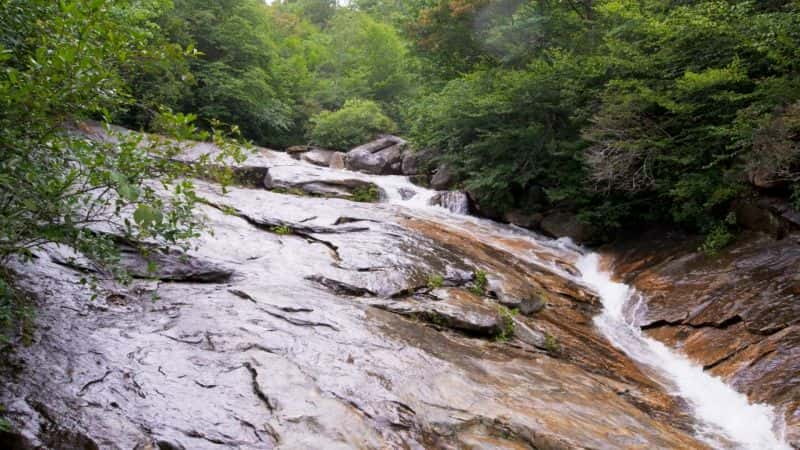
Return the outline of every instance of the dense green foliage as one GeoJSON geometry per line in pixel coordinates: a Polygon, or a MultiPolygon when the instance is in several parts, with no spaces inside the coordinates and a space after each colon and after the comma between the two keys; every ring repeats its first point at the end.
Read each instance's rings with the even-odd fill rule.
{"type": "Polygon", "coordinates": [[[637,222],[672,221],[711,234],[711,240],[723,244],[733,223],[729,214],[732,199],[749,194],[748,180],[761,176],[784,188],[799,180],[800,147],[797,118],[800,95],[800,7],[796,1],[704,1],[680,2],[627,0],[556,2],[493,1],[442,1],[422,11],[414,30],[423,57],[454,69],[444,87],[415,104],[413,133],[419,145],[439,149],[478,196],[506,206],[534,210],[549,207],[529,200],[542,188],[547,192],[550,203],[580,211],[585,219],[612,228],[637,222]]]}
{"type": "Polygon", "coordinates": [[[375,101],[355,99],[346,101],[342,108],[334,112],[324,111],[311,118],[309,137],[314,144],[333,149],[346,150],[373,139],[382,132],[394,132],[396,126],[381,110],[379,105],[375,101]]]}
{"type": "MultiPolygon", "coordinates": [[[[163,103],[186,112],[197,114],[202,124],[215,120],[239,125],[244,135],[257,143],[282,147],[297,143],[302,139],[309,118],[322,111],[340,109],[348,99],[359,98],[376,101],[399,117],[398,99],[410,90],[412,64],[405,43],[394,28],[361,12],[338,8],[329,1],[308,0],[267,5],[262,0],[226,0],[218,2],[195,0],[175,0],[175,7],[157,19],[166,37],[184,47],[194,49],[197,55],[188,62],[189,70],[177,86],[166,90],[179,95],[161,97],[163,103]]],[[[162,73],[162,80],[167,86],[176,84],[162,73]]]]}

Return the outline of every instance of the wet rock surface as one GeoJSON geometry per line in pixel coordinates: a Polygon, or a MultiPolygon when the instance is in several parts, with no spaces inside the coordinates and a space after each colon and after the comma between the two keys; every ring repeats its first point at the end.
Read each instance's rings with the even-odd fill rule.
{"type": "Polygon", "coordinates": [[[300,158],[304,161],[308,162],[312,164],[324,167],[328,167],[331,163],[333,157],[337,152],[331,150],[319,149],[313,149],[309,151],[300,154],[300,158]]]}
{"type": "Polygon", "coordinates": [[[468,214],[470,209],[469,204],[469,199],[466,193],[455,191],[445,191],[436,194],[431,200],[430,204],[433,205],[440,206],[453,212],[459,214],[468,214]]]}
{"type": "Polygon", "coordinates": [[[697,252],[698,240],[675,233],[653,233],[643,238],[622,243],[611,252],[615,258],[615,270],[622,278],[646,294],[647,304],[638,311],[638,322],[651,336],[680,349],[712,374],[721,377],[753,401],[775,404],[785,417],[788,440],[797,448],[800,444],[800,348],[800,234],[790,234],[779,241],[766,234],[751,233],[744,236],[735,244],[716,257],[707,257],[697,252]]]}
{"type": "Polygon", "coordinates": [[[402,173],[402,164],[404,153],[407,143],[405,140],[396,136],[385,136],[376,140],[353,149],[348,152],[345,157],[345,164],[348,169],[376,175],[398,174],[402,173]]]}
{"type": "Polygon", "coordinates": [[[455,175],[450,167],[444,164],[438,166],[432,176],[430,182],[431,187],[438,190],[446,190],[450,188],[455,181],[455,175]]]}
{"type": "MultiPolygon", "coordinates": [[[[242,165],[269,170],[268,189],[233,187],[225,194],[213,183],[197,181],[197,192],[206,202],[199,208],[214,232],[201,235],[192,251],[173,260],[160,261],[161,276],[137,278],[127,287],[103,279],[98,295],[80,282],[86,269],[54,252],[40,252],[34,263],[14,265],[21,285],[38,300],[37,331],[30,346],[20,348],[3,367],[0,399],[16,432],[0,436],[2,448],[202,449],[475,448],[617,449],[622,448],[706,448],[693,434],[694,423],[684,406],[602,336],[592,322],[601,306],[596,294],[563,275],[574,274],[578,250],[562,242],[536,238],[525,230],[431,208],[412,209],[392,204],[368,204],[277,190],[357,180],[373,184],[375,177],[315,166],[283,154],[261,149],[242,165]],[[197,276],[214,268],[224,277],[197,276]],[[485,285],[475,275],[479,271],[486,274],[485,285]]],[[[746,320],[759,334],[775,328],[773,321],[746,320]]],[[[131,268],[148,264],[131,253],[131,268]]],[[[779,333],[793,328],[784,324],[772,337],[780,345],[779,333]]]]}

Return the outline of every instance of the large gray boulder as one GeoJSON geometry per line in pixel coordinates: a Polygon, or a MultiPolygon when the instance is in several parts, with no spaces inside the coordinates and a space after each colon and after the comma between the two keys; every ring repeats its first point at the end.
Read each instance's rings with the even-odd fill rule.
{"type": "Polygon", "coordinates": [[[430,149],[414,150],[408,148],[403,155],[401,166],[402,174],[405,175],[411,176],[424,174],[426,167],[433,155],[433,153],[430,149]]]}
{"type": "Polygon", "coordinates": [[[455,176],[452,170],[445,164],[441,164],[436,170],[431,179],[430,185],[432,189],[439,190],[448,190],[454,184],[455,180],[455,176]]]}
{"type": "Polygon", "coordinates": [[[496,208],[489,202],[480,200],[480,196],[474,191],[467,190],[466,192],[472,209],[478,216],[491,219],[497,221],[503,221],[504,219],[502,211],[496,208]]]}
{"type": "Polygon", "coordinates": [[[345,164],[347,169],[377,175],[400,174],[402,169],[402,161],[407,142],[400,137],[388,135],[366,144],[362,145],[351,150],[345,155],[345,164]]]}

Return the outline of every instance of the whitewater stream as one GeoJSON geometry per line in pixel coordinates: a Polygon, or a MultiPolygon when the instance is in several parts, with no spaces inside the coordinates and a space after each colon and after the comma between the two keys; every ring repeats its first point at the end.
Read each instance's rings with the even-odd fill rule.
{"type": "MultiPolygon", "coordinates": [[[[518,238],[522,235],[573,261],[579,272],[577,276],[547,262],[538,261],[563,277],[579,282],[595,290],[602,301],[604,311],[595,318],[596,325],[608,340],[642,366],[670,392],[686,400],[699,422],[697,436],[713,448],[757,450],[792,450],[783,438],[782,421],[770,405],[750,403],[746,396],[736,391],[717,377],[707,374],[702,368],[675,350],[654,339],[648,337],[635,325],[636,309],[642,305],[641,296],[627,285],[613,281],[610,274],[601,269],[600,255],[580,248],[567,239],[542,242],[545,238],[517,227],[511,227],[506,231],[518,238]]],[[[385,201],[406,207],[433,211],[441,221],[454,214],[439,206],[431,206],[430,202],[437,192],[414,185],[403,176],[384,176],[371,178],[386,194],[385,201]],[[400,192],[417,192],[412,198],[404,199],[400,192]]],[[[476,218],[468,219],[479,224],[486,221],[476,218]]],[[[496,227],[493,222],[487,226],[496,227]]]]}

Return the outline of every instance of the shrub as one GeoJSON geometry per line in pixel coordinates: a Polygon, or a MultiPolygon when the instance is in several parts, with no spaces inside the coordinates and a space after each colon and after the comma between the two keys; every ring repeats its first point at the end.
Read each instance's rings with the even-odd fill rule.
{"type": "Polygon", "coordinates": [[[442,275],[434,274],[428,275],[427,286],[430,289],[437,289],[442,287],[444,283],[444,278],[442,275]]]}
{"type": "Polygon", "coordinates": [[[357,202],[372,203],[377,202],[380,198],[380,191],[377,187],[373,186],[364,186],[362,187],[358,187],[353,190],[352,195],[350,199],[357,202]]]}
{"type": "Polygon", "coordinates": [[[549,333],[545,333],[545,340],[544,345],[546,350],[551,353],[560,353],[561,347],[557,337],[549,333]]]}
{"type": "Polygon", "coordinates": [[[380,133],[389,133],[394,132],[396,127],[393,121],[384,114],[378,104],[372,101],[355,99],[346,102],[342,108],[334,112],[324,111],[312,117],[309,138],[315,144],[332,149],[345,150],[373,139],[380,133]]]}
{"type": "Polygon", "coordinates": [[[474,276],[473,285],[468,289],[476,295],[484,295],[488,284],[487,272],[479,269],[474,272],[474,276]]]}
{"type": "Polygon", "coordinates": [[[707,233],[704,241],[700,248],[702,252],[709,256],[715,256],[724,248],[731,244],[736,240],[736,236],[734,232],[734,228],[736,224],[736,219],[735,215],[732,211],[724,220],[716,223],[712,226],[707,233]]]}
{"type": "Polygon", "coordinates": [[[271,231],[279,235],[288,235],[292,233],[292,229],[288,226],[284,225],[279,225],[271,228],[271,231]]]}
{"type": "Polygon", "coordinates": [[[518,309],[509,309],[502,305],[498,305],[498,314],[500,318],[500,328],[499,332],[495,337],[498,342],[506,342],[513,337],[515,330],[514,316],[518,313],[518,309]]]}

